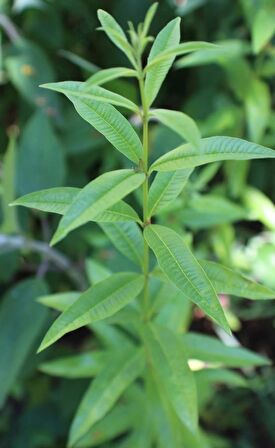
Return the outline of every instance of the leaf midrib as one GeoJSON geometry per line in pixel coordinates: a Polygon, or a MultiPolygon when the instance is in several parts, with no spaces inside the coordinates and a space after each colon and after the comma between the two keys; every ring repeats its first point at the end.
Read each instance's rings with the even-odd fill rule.
{"type": "MultiPolygon", "coordinates": [[[[137,141],[139,141],[139,147],[140,151],[136,150],[140,153],[140,157],[135,153],[133,143],[132,145],[131,141],[125,138],[123,133],[122,133],[110,123],[97,111],[91,106],[90,105],[88,106],[83,100],[83,103],[87,106],[85,107],[90,107],[97,116],[108,126],[120,136],[126,146],[129,145],[130,150],[131,154],[134,154],[134,160],[138,163],[141,157],[141,143],[137,135],[134,130],[128,122],[129,126],[130,126],[131,132],[133,131],[134,138],[137,138],[137,141]]],[[[113,106],[112,105],[107,103],[108,106],[116,112],[120,116],[124,118],[122,114],[113,106]]],[[[120,152],[122,152],[121,150],[117,148],[120,152]]],[[[98,104],[102,104],[99,101],[98,104]]],[[[114,146],[112,142],[110,142],[110,143],[114,146]]],[[[106,140],[110,141],[109,139],[106,140]]]]}

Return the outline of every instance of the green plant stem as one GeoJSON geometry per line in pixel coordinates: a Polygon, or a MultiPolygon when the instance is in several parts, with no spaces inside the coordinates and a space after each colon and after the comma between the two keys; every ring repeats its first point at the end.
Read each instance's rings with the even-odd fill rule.
{"type": "MultiPolygon", "coordinates": [[[[143,184],[143,226],[148,225],[148,108],[146,102],[144,88],[144,75],[142,69],[140,69],[139,74],[139,83],[143,114],[143,166],[146,176],[145,180],[143,184]]],[[[144,239],[143,271],[145,279],[144,283],[143,298],[143,306],[144,320],[147,320],[148,296],[149,265],[149,247],[146,241],[144,239]]]]}

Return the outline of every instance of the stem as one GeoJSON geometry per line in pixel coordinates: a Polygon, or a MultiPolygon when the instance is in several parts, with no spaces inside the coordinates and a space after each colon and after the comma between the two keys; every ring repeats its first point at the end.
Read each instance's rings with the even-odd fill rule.
{"type": "MultiPolygon", "coordinates": [[[[146,103],[144,87],[144,76],[140,62],[139,73],[139,84],[143,115],[143,163],[144,171],[146,176],[145,180],[143,184],[143,228],[148,224],[148,162],[148,108],[146,103]]],[[[144,320],[148,319],[147,318],[148,298],[148,290],[149,268],[149,248],[147,243],[144,238],[144,240],[143,270],[145,279],[144,283],[143,296],[143,304],[144,320]]]]}
{"type": "Polygon", "coordinates": [[[71,262],[68,258],[56,250],[51,248],[47,243],[39,241],[33,240],[28,239],[23,236],[19,235],[12,235],[0,234],[0,246],[1,250],[8,251],[17,249],[22,250],[37,252],[44,257],[46,257],[48,261],[53,263],[59,269],[63,271],[71,280],[75,284],[78,289],[82,290],[86,288],[86,280],[82,275],[71,262]]]}

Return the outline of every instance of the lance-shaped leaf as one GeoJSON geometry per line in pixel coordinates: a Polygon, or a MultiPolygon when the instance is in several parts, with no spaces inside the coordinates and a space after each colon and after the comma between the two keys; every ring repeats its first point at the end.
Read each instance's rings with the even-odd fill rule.
{"type": "Polygon", "coordinates": [[[86,223],[116,203],[125,196],[140,186],[144,180],[145,176],[143,173],[137,173],[132,170],[118,170],[103,174],[85,186],[77,196],[70,206],[61,220],[52,241],[52,245],[64,238],[72,230],[86,223]]]}
{"type": "Polygon", "coordinates": [[[201,265],[210,279],[216,291],[220,293],[230,294],[241,297],[254,300],[266,300],[275,298],[275,292],[268,288],[251,280],[245,276],[227,267],[215,262],[203,260],[199,260],[201,265]]]}
{"type": "Polygon", "coordinates": [[[86,80],[85,84],[85,88],[87,87],[94,86],[98,86],[109,82],[119,78],[126,77],[136,77],[137,75],[136,71],[132,69],[130,69],[126,67],[112,67],[114,68],[109,68],[101,70],[92,75],[91,77],[86,80]]]}
{"type": "Polygon", "coordinates": [[[158,263],[163,271],[172,283],[180,289],[185,297],[195,303],[209,316],[229,333],[231,333],[222,308],[212,284],[201,266],[190,250],[186,245],[181,237],[175,231],[160,225],[150,225],[145,228],[144,235],[149,245],[154,252],[156,256],[158,263]]]}
{"type": "Polygon", "coordinates": [[[145,69],[148,70],[153,66],[170,58],[180,56],[189,53],[197,51],[206,50],[215,50],[219,49],[221,52],[223,47],[216,44],[200,41],[193,41],[195,42],[189,41],[191,42],[181,43],[165,50],[159,54],[149,62],[145,69]]]}
{"type": "Polygon", "coordinates": [[[150,27],[150,26],[155,15],[158,7],[158,3],[156,2],[151,5],[146,14],[142,28],[142,36],[144,37],[148,34],[150,27]]]}
{"type": "Polygon", "coordinates": [[[48,295],[41,296],[36,300],[40,303],[46,306],[62,312],[69,308],[73,303],[77,301],[81,294],[81,292],[74,291],[70,291],[68,292],[56,293],[48,295]]]}
{"type": "Polygon", "coordinates": [[[199,148],[194,147],[189,144],[182,145],[166,154],[161,157],[152,164],[150,171],[172,171],[180,169],[195,167],[209,163],[224,160],[242,160],[266,158],[275,158],[275,151],[266,147],[237,138],[231,137],[220,136],[201,139],[199,148]]]}
{"type": "Polygon", "coordinates": [[[137,402],[133,402],[128,404],[119,402],[106,416],[95,424],[80,440],[75,446],[77,448],[89,448],[97,446],[117,438],[121,435],[123,435],[127,432],[134,427],[138,417],[140,408],[137,408],[136,403],[137,402]]]}
{"type": "Polygon", "coordinates": [[[92,351],[71,356],[68,356],[47,361],[39,365],[39,370],[49,375],[60,377],[69,378],[90,378],[96,376],[102,369],[107,359],[111,356],[107,352],[101,351],[92,351]]]}
{"type": "Polygon", "coordinates": [[[39,351],[41,351],[55,342],[67,333],[86,325],[106,318],[111,316],[120,310],[138,295],[142,289],[144,281],[141,275],[133,273],[119,273],[113,275],[91,287],[86,291],[68,308],[57,318],[46,334],[40,346],[39,351]]]}
{"type": "Polygon", "coordinates": [[[259,53],[264,46],[265,46],[275,33],[275,9],[273,4],[271,8],[266,7],[264,4],[257,10],[254,19],[253,17],[252,30],[252,39],[253,49],[255,53],[259,53]]]}
{"type": "Polygon", "coordinates": [[[238,368],[252,366],[259,366],[269,364],[269,360],[268,359],[242,347],[238,347],[227,346],[216,338],[197,333],[190,332],[187,334],[182,336],[185,349],[188,350],[189,358],[201,360],[207,362],[220,363],[226,366],[238,368]]]}
{"type": "Polygon", "coordinates": [[[171,203],[182,191],[185,185],[193,170],[191,169],[187,169],[174,172],[162,173],[158,172],[151,186],[149,191],[148,202],[148,215],[153,216],[171,203]]]}
{"type": "Polygon", "coordinates": [[[151,113],[157,120],[174,131],[186,140],[196,147],[199,147],[201,137],[200,132],[194,120],[183,112],[176,111],[172,110],[162,109],[154,109],[151,113]]]}
{"type": "Polygon", "coordinates": [[[74,105],[76,110],[81,117],[95,128],[98,132],[102,133],[109,142],[119,151],[131,160],[137,164],[142,158],[142,147],[140,139],[127,119],[117,110],[113,106],[109,104],[97,102],[89,99],[77,99],[72,96],[68,96],[74,105]]]}
{"type": "MultiPolygon", "coordinates": [[[[173,63],[175,57],[173,55],[168,58],[156,64],[147,70],[145,82],[145,96],[148,104],[146,105],[150,106],[154,100],[157,95],[160,88],[165,78],[167,73],[171,67],[173,63]]],[[[168,23],[159,33],[156,38],[149,54],[148,60],[148,64],[163,51],[178,44],[180,40],[180,19],[176,18],[168,23]]]]}
{"type": "Polygon", "coordinates": [[[14,200],[15,196],[16,167],[16,140],[14,135],[10,136],[8,147],[5,154],[3,160],[2,189],[2,193],[1,202],[3,217],[3,221],[0,226],[3,233],[14,233],[18,232],[18,225],[16,211],[9,208],[9,203],[14,200]]]}
{"type": "Polygon", "coordinates": [[[98,18],[101,24],[103,30],[114,44],[116,46],[124,53],[134,66],[136,66],[131,47],[124,32],[120,26],[116,21],[110,14],[100,8],[98,11],[98,18]]]}
{"type": "Polygon", "coordinates": [[[141,231],[137,224],[133,222],[127,222],[123,223],[101,223],[100,226],[114,245],[120,252],[139,266],[141,266],[143,261],[143,253],[144,249],[143,238],[141,231]]]}
{"type": "MultiPolygon", "coordinates": [[[[110,101],[110,95],[114,100],[114,96],[121,103],[123,97],[112,92],[108,92],[107,90],[97,86],[93,86],[88,89],[97,92],[97,100],[89,98],[81,97],[78,98],[74,95],[69,94],[67,89],[66,91],[66,95],[70,101],[74,104],[76,110],[82,118],[94,127],[99,132],[104,135],[107,140],[119,151],[131,160],[138,164],[140,159],[142,159],[142,147],[140,139],[126,118],[110,104],[106,104],[110,101]],[[105,102],[99,102],[99,97],[103,100],[105,102]]],[[[61,89],[59,83],[47,84],[53,90],[61,89]]],[[[79,96],[79,83],[73,82],[68,82],[73,86],[75,92],[76,90],[79,96]]],[[[129,100],[124,99],[124,108],[126,103],[129,105],[129,100]]],[[[64,82],[60,84],[64,86],[64,82]]],[[[64,88],[62,90],[65,93],[64,88]]]]}
{"type": "Polygon", "coordinates": [[[77,98],[84,99],[111,104],[123,107],[130,110],[134,112],[138,112],[139,110],[138,106],[128,99],[118,94],[96,85],[87,85],[86,83],[77,81],[62,81],[64,82],[50,83],[39,86],[45,88],[62,93],[69,97],[70,96],[77,98]]]}
{"type": "Polygon", "coordinates": [[[159,380],[162,389],[164,389],[174,409],[182,423],[188,427],[191,431],[195,432],[197,427],[197,401],[195,381],[187,363],[186,352],[179,337],[170,330],[164,327],[154,324],[150,324],[143,328],[144,342],[146,346],[150,364],[152,363],[156,376],[159,380]]]}
{"type": "Polygon", "coordinates": [[[114,355],[111,362],[107,362],[104,369],[102,371],[91,384],[83,397],[75,416],[70,429],[69,442],[69,447],[73,447],[93,426],[97,422],[107,414],[112,408],[120,396],[127,388],[141,373],[144,367],[144,352],[140,349],[134,349],[124,350],[118,354],[114,355]]]}
{"type": "MultiPolygon", "coordinates": [[[[80,193],[81,189],[69,187],[58,187],[50,189],[42,190],[25,195],[14,201],[11,205],[22,206],[48,212],[64,215],[75,198],[80,193]]],[[[140,218],[132,207],[124,201],[120,201],[90,220],[97,222],[116,222],[133,221],[140,222],[140,218]]]]}

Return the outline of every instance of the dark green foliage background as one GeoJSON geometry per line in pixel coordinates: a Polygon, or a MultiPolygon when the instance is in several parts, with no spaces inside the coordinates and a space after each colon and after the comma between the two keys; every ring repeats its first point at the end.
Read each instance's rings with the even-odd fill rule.
{"type": "MultiPolygon", "coordinates": [[[[2,161],[7,147],[12,124],[17,126],[17,163],[14,175],[15,196],[45,188],[65,185],[81,187],[101,172],[122,167],[125,162],[98,133],[79,118],[67,101],[53,92],[37,88],[40,83],[65,80],[85,80],[98,67],[126,66],[127,62],[121,53],[97,29],[96,11],[99,7],[112,13],[119,23],[126,26],[129,19],[136,23],[142,20],[151,2],[147,0],[66,0],[27,2],[1,0],[0,13],[7,15],[16,27],[23,40],[14,40],[14,34],[2,32],[1,60],[0,143],[2,161]],[[84,59],[80,63],[76,55],[84,59]]],[[[49,377],[37,368],[42,361],[96,346],[96,341],[90,339],[88,331],[82,329],[68,336],[49,350],[37,356],[35,352],[45,331],[56,315],[35,302],[37,297],[46,293],[77,289],[73,279],[64,272],[50,269],[46,260],[28,250],[16,251],[6,247],[0,239],[0,267],[1,295],[0,318],[0,401],[3,405],[0,416],[0,445],[4,448],[58,448],[64,446],[70,422],[82,394],[88,384],[87,380],[71,380],[49,377]]],[[[186,212],[172,208],[163,218],[176,228],[184,225],[193,231],[197,250],[201,256],[214,254],[223,263],[241,268],[274,289],[275,222],[264,218],[261,212],[263,202],[247,204],[243,196],[247,184],[259,189],[275,202],[274,160],[262,160],[251,163],[229,162],[218,168],[208,187],[203,186],[201,191],[209,196],[211,203],[202,203],[200,207],[186,195],[186,212]],[[244,221],[226,202],[222,213],[216,197],[233,202],[253,214],[251,221],[244,221]]],[[[197,121],[204,136],[214,135],[229,135],[241,137],[275,148],[274,102],[275,80],[275,42],[271,42],[257,55],[239,53],[227,65],[219,62],[171,71],[157,101],[158,106],[185,111],[197,121]],[[251,78],[262,85],[250,92],[251,78]]],[[[267,366],[256,374],[248,372],[249,389],[220,386],[213,388],[206,413],[202,415],[202,426],[225,440],[212,440],[212,447],[275,447],[274,421],[275,415],[275,369],[267,366]]],[[[182,29],[183,40],[219,41],[236,39],[249,47],[251,40],[250,24],[253,17],[253,8],[261,8],[261,0],[213,0],[189,1],[185,8],[176,0],[162,0],[152,28],[153,35],[176,14],[183,14],[182,29]]],[[[232,302],[230,309],[240,326],[238,337],[243,345],[275,359],[274,333],[275,309],[273,302],[260,303],[232,302]]],[[[72,261],[77,272],[85,272],[91,256],[116,271],[129,268],[129,262],[112,248],[96,223],[77,230],[57,247],[72,261]]],[[[19,209],[18,216],[20,231],[29,238],[48,242],[57,224],[55,217],[19,209]]],[[[179,144],[178,137],[157,124],[151,132],[151,149],[156,157],[179,144]]],[[[108,87],[138,102],[137,87],[132,81],[113,81],[108,87]]],[[[207,321],[196,316],[191,329],[212,332],[207,321]]]]}

